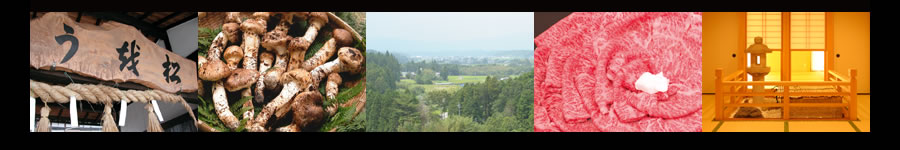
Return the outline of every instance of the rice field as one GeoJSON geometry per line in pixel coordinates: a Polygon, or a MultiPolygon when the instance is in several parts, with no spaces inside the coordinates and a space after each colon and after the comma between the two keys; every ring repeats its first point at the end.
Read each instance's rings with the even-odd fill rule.
{"type": "Polygon", "coordinates": [[[431,81],[435,84],[416,84],[414,80],[410,79],[402,79],[396,84],[399,86],[404,86],[408,88],[413,88],[420,87],[424,88],[426,92],[429,92],[439,90],[443,90],[454,91],[462,87],[461,84],[468,83],[479,83],[483,82],[488,76],[449,76],[448,79],[450,81],[439,80],[435,80],[431,81]]]}

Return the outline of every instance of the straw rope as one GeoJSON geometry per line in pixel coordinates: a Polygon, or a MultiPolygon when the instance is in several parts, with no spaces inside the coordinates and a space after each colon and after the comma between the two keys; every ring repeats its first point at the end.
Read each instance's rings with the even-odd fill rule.
{"type": "MultiPolygon", "coordinates": [[[[196,117],[192,110],[183,97],[158,90],[123,90],[103,85],[78,84],[74,83],[64,86],[52,85],[38,81],[30,80],[30,95],[35,98],[39,98],[46,103],[69,103],[69,97],[74,97],[78,100],[83,100],[92,103],[102,103],[108,106],[113,102],[135,102],[150,103],[151,100],[156,100],[164,102],[174,103],[181,102],[189,114],[193,118],[195,123],[197,123],[196,117]]],[[[104,122],[109,118],[111,123],[113,118],[104,116],[104,122]]],[[[151,118],[155,118],[154,114],[150,114],[151,118]]],[[[42,109],[42,117],[45,117],[42,109]]],[[[155,121],[158,127],[159,122],[155,121]]],[[[114,129],[109,131],[117,132],[114,129]]],[[[109,112],[105,110],[105,114],[109,112]]],[[[160,113],[158,112],[151,112],[152,113],[160,113]]]]}

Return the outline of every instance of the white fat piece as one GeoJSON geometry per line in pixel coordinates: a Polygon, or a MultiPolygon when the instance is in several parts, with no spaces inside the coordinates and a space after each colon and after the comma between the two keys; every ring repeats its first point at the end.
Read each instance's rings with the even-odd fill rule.
{"type": "Polygon", "coordinates": [[[668,89],[669,81],[670,80],[665,77],[664,77],[662,72],[659,73],[654,75],[648,72],[644,72],[638,79],[634,84],[635,84],[635,88],[642,91],[647,93],[652,94],[659,92],[666,92],[668,89]]]}

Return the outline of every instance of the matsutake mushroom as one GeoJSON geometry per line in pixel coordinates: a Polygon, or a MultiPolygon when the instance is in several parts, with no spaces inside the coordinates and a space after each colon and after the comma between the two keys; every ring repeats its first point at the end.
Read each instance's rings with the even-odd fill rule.
{"type": "MultiPolygon", "coordinates": [[[[296,38],[292,40],[289,46],[291,55],[291,57],[287,71],[297,69],[303,67],[301,63],[304,63],[305,54],[311,44],[315,39],[318,34],[318,30],[323,26],[329,21],[328,16],[326,12],[311,12],[309,13],[297,13],[300,15],[306,14],[309,23],[309,27],[305,33],[303,37],[296,38]]],[[[306,70],[309,71],[309,69],[306,70]]]]}
{"type": "Polygon", "coordinates": [[[328,78],[326,85],[326,97],[329,99],[335,99],[339,89],[339,85],[342,81],[342,79],[339,73],[332,73],[330,74],[329,74],[327,78],[328,78]]]}
{"type": "Polygon", "coordinates": [[[231,69],[223,62],[217,58],[213,59],[210,59],[202,66],[198,72],[199,73],[198,77],[203,80],[210,81],[217,81],[222,79],[230,75],[231,73],[231,69]]]}
{"type": "Polygon", "coordinates": [[[314,123],[320,123],[325,117],[325,111],[322,107],[323,99],[322,95],[317,91],[307,91],[297,95],[293,100],[291,104],[291,110],[293,110],[293,122],[289,125],[276,129],[276,131],[283,132],[299,132],[301,128],[314,123]]]}
{"type": "Polygon", "coordinates": [[[236,43],[239,39],[240,41],[240,23],[225,23],[222,28],[222,32],[225,36],[227,40],[231,43],[236,43]]]}
{"type": "Polygon", "coordinates": [[[240,16],[240,12],[228,12],[226,15],[225,24],[223,24],[222,29],[222,33],[224,33],[225,37],[228,41],[232,43],[236,43],[240,38],[239,34],[240,34],[241,23],[240,16]]]}
{"type": "Polygon", "coordinates": [[[338,40],[340,39],[342,44],[348,44],[351,42],[347,42],[347,39],[352,39],[352,35],[344,29],[335,29],[332,39],[328,40],[322,48],[318,51],[316,53],[313,57],[303,63],[302,68],[309,71],[325,63],[328,59],[332,57],[335,51],[335,47],[338,46],[342,47],[348,45],[337,45],[338,40]]]}
{"type": "Polygon", "coordinates": [[[243,49],[239,46],[233,45],[231,46],[230,46],[225,50],[224,57],[228,67],[233,70],[233,69],[237,69],[238,62],[239,64],[243,58],[244,54],[243,49]]]}
{"type": "Polygon", "coordinates": [[[312,77],[312,83],[316,84],[308,84],[305,88],[313,89],[313,90],[317,89],[319,83],[323,78],[332,73],[348,72],[352,74],[357,74],[363,72],[362,65],[365,61],[363,56],[361,52],[355,48],[349,47],[344,47],[339,50],[338,54],[339,58],[318,67],[317,67],[310,72],[310,76],[312,77]]]}
{"type": "MultiPolygon", "coordinates": [[[[203,80],[216,82],[212,88],[213,92],[213,101],[215,105],[216,112],[220,120],[229,128],[233,129],[239,127],[239,120],[230,111],[226,94],[222,79],[226,78],[232,74],[232,69],[228,65],[221,61],[219,57],[221,50],[214,50],[213,46],[211,46],[210,51],[208,54],[207,62],[200,68],[198,77],[203,80]]],[[[213,45],[217,44],[215,40],[224,39],[220,34],[214,41],[213,45]]]]}
{"type": "Polygon", "coordinates": [[[260,60],[260,66],[259,70],[260,70],[255,89],[256,95],[255,93],[254,100],[257,102],[263,102],[265,96],[264,95],[264,90],[266,86],[265,81],[264,83],[265,78],[265,74],[270,68],[272,64],[273,58],[272,54],[267,52],[263,52],[259,54],[260,60]]]}
{"type": "Polygon", "coordinates": [[[242,89],[249,88],[256,80],[258,73],[256,70],[247,69],[243,68],[238,68],[240,69],[235,69],[232,73],[227,79],[225,83],[226,90],[230,92],[234,92],[242,89]]]}
{"type": "Polygon", "coordinates": [[[262,12],[258,12],[253,14],[253,18],[245,20],[241,24],[241,28],[243,32],[243,42],[241,46],[244,51],[244,55],[243,68],[255,70],[257,69],[257,60],[258,50],[260,42],[259,35],[265,33],[266,23],[265,19],[267,19],[270,14],[262,12]]]}
{"type": "Polygon", "coordinates": [[[248,127],[247,127],[249,131],[256,132],[262,132],[269,131],[264,126],[268,121],[271,115],[279,109],[283,105],[289,106],[290,99],[302,90],[303,90],[300,85],[308,85],[311,81],[310,74],[306,71],[301,69],[297,69],[286,72],[282,75],[281,80],[283,87],[280,94],[265,106],[255,119],[254,119],[252,124],[248,127]]]}
{"type": "MultiPolygon", "coordinates": [[[[275,62],[277,67],[285,67],[287,56],[288,43],[292,38],[286,34],[292,23],[293,14],[277,13],[282,17],[275,29],[266,33],[261,44],[268,51],[277,53],[275,62]]],[[[264,73],[272,67],[273,59],[272,54],[267,52],[260,53],[260,59],[261,63],[259,69],[259,73],[264,73]]],[[[254,98],[256,102],[263,102],[265,96],[263,91],[267,84],[264,82],[266,75],[260,75],[256,87],[256,94],[254,98]]]]}

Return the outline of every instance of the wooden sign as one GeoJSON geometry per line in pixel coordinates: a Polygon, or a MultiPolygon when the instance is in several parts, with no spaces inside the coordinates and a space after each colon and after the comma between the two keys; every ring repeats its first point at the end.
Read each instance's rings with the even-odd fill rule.
{"type": "Polygon", "coordinates": [[[63,13],[49,13],[30,22],[30,67],[46,70],[59,70],[94,78],[105,81],[122,82],[134,82],[152,88],[172,93],[179,92],[196,92],[198,87],[196,62],[192,61],[160,47],[155,43],[145,38],[140,31],[131,26],[115,22],[108,22],[99,26],[77,23],[63,13]]]}

